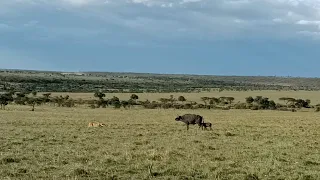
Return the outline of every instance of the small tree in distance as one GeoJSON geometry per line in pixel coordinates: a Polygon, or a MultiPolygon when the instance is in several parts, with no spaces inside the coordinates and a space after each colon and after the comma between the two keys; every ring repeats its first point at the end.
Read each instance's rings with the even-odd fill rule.
{"type": "Polygon", "coordinates": [[[226,97],[225,99],[227,100],[229,104],[233,104],[231,103],[236,99],[233,97],[226,97]]]}
{"type": "Polygon", "coordinates": [[[32,91],[32,93],[30,93],[34,96],[37,96],[37,91],[32,91]]]}
{"type": "Polygon", "coordinates": [[[28,104],[32,106],[31,112],[32,111],[36,110],[35,109],[35,105],[40,105],[42,102],[43,101],[39,98],[34,97],[30,97],[29,99],[28,97],[27,104],[28,104]]]}
{"type": "Polygon", "coordinates": [[[105,94],[101,92],[95,92],[94,97],[96,97],[100,99],[104,99],[102,98],[105,97],[105,94]]]}
{"type": "Polygon", "coordinates": [[[183,96],[179,96],[178,99],[178,101],[182,102],[186,101],[186,98],[183,96]]]}
{"type": "Polygon", "coordinates": [[[139,99],[138,95],[134,94],[132,94],[130,98],[136,101],[137,100],[139,99]]]}
{"type": "Polygon", "coordinates": [[[246,103],[250,104],[254,102],[254,101],[253,97],[250,96],[246,98],[246,103]]]}

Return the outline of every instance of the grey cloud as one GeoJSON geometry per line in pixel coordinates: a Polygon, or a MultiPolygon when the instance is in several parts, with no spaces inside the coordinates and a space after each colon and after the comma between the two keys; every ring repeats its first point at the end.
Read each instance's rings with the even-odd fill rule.
{"type": "MultiPolygon", "coordinates": [[[[24,13],[36,13],[42,8],[57,9],[56,14],[67,12],[66,15],[72,16],[74,22],[82,20],[84,24],[94,20],[93,28],[85,25],[78,27],[61,23],[56,20],[54,20],[42,25],[43,21],[36,19],[30,19],[23,23],[27,24],[33,21],[40,21],[43,28],[52,29],[52,34],[56,29],[59,35],[64,33],[72,35],[74,29],[74,36],[80,36],[97,35],[102,34],[93,30],[96,26],[100,32],[113,26],[125,29],[129,33],[135,33],[151,37],[168,39],[173,38],[193,38],[240,37],[245,35],[258,36],[266,36],[280,38],[284,36],[294,38],[297,34],[301,35],[306,34],[300,32],[314,32],[308,34],[318,34],[319,28],[320,5],[319,1],[309,0],[302,1],[296,0],[106,0],[24,0],[12,0],[10,3],[6,2],[0,2],[0,7],[11,7],[11,14],[24,13]],[[49,24],[54,21],[56,24],[49,24]]],[[[0,13],[0,18],[9,19],[20,19],[18,17],[0,13]]],[[[32,23],[33,27],[38,24],[32,23]]]]}

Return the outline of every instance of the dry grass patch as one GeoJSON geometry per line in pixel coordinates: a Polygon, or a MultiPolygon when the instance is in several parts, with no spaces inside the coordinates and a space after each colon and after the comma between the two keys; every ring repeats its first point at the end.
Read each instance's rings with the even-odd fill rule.
{"type": "Polygon", "coordinates": [[[60,108],[40,107],[34,112],[28,111],[28,107],[12,106],[7,111],[0,111],[0,172],[0,179],[232,179],[320,179],[320,173],[319,137],[320,119],[319,114],[310,112],[292,112],[236,110],[225,111],[211,110],[150,110],[134,109],[130,110],[67,108],[60,108]],[[196,126],[190,126],[188,133],[183,123],[174,120],[177,114],[182,114],[189,112],[203,115],[206,120],[213,123],[213,131],[203,131],[196,126]],[[100,122],[106,125],[102,128],[87,128],[88,122],[100,122]]]}

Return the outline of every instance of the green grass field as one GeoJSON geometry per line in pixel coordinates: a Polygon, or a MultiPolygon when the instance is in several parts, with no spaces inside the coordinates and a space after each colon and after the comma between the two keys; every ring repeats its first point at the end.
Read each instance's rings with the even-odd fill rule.
{"type": "Polygon", "coordinates": [[[319,152],[320,126],[320,114],[313,112],[297,112],[234,110],[147,110],[141,109],[117,110],[110,108],[105,109],[73,108],[57,108],[46,106],[37,107],[35,112],[31,112],[29,107],[9,105],[6,110],[0,111],[0,179],[200,179],[249,180],[264,179],[268,180],[285,179],[305,180],[320,179],[320,156],[319,152]],[[173,119],[178,115],[189,112],[203,115],[205,120],[214,123],[213,131],[202,131],[196,126],[191,126],[189,131],[186,131],[186,125],[173,119]],[[106,127],[92,128],[87,127],[89,122],[100,122],[105,123],[106,127]]]}

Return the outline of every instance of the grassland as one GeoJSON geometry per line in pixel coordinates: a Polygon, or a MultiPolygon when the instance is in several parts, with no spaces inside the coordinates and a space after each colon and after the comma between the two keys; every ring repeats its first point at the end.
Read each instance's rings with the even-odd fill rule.
{"type": "MultiPolygon", "coordinates": [[[[5,110],[0,110],[0,179],[130,179],[185,179],[250,180],[278,180],[282,179],[297,180],[307,180],[320,179],[320,165],[319,142],[320,114],[313,109],[300,109],[296,112],[260,110],[238,110],[196,109],[190,110],[158,109],[150,110],[137,107],[126,109],[101,108],[91,109],[86,105],[69,108],[61,108],[48,105],[37,106],[35,111],[31,113],[29,105],[21,106],[10,103],[5,110]],[[202,131],[196,126],[191,126],[188,132],[183,123],[174,121],[175,116],[186,113],[195,113],[204,116],[205,120],[214,123],[213,131],[202,131]],[[89,122],[104,122],[106,127],[94,128],[87,128],[89,122]]],[[[320,78],[247,77],[237,77],[181,75],[166,75],[123,73],[83,73],[86,75],[67,75],[56,72],[0,71],[0,93],[11,90],[18,92],[29,91],[38,91],[38,96],[47,91],[54,92],[51,96],[68,95],[74,99],[96,99],[92,93],[98,90],[106,92],[106,99],[116,96],[123,100],[128,100],[133,92],[143,101],[147,99],[151,101],[163,98],[183,96],[189,101],[201,102],[201,97],[215,97],[230,96],[235,98],[235,103],[244,101],[247,96],[262,96],[278,102],[279,97],[310,99],[312,105],[320,104],[320,92],[308,90],[320,90],[320,78]],[[223,90],[207,92],[213,88],[223,90]],[[137,93],[139,92],[158,92],[156,93],[137,93]],[[112,93],[110,92],[127,92],[131,93],[112,93]],[[289,88],[294,91],[284,91],[289,88]],[[257,89],[262,91],[250,91],[257,89]]]]}
{"type": "Polygon", "coordinates": [[[314,112],[297,112],[234,110],[227,111],[217,110],[171,110],[121,109],[117,110],[110,108],[103,109],[75,108],[58,108],[46,106],[39,106],[35,112],[29,111],[30,107],[11,105],[6,110],[0,111],[0,179],[215,179],[234,180],[245,179],[249,180],[262,179],[270,180],[281,179],[294,179],[301,180],[320,179],[320,166],[319,141],[320,115],[314,112]],[[214,131],[200,131],[197,126],[191,126],[188,132],[182,123],[174,121],[175,115],[189,112],[203,115],[206,121],[214,123],[214,131]],[[87,124],[92,121],[107,123],[106,127],[96,128],[88,128],[87,124]]]}

